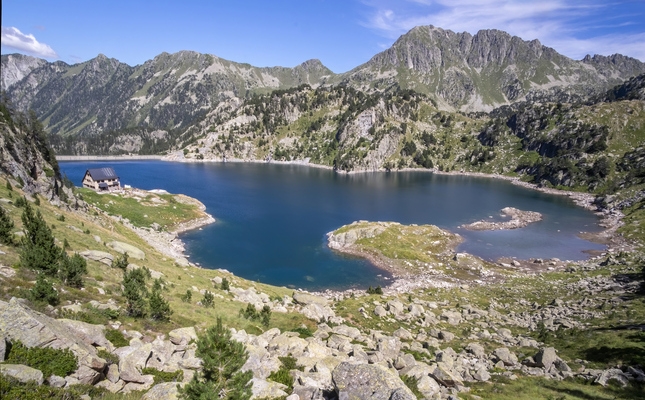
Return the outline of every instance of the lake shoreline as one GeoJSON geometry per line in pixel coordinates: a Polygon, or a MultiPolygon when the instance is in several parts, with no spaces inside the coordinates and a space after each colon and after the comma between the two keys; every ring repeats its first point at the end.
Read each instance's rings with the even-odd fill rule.
{"type": "Polygon", "coordinates": [[[450,176],[464,176],[504,180],[518,186],[548,194],[568,197],[578,206],[593,212],[600,218],[599,226],[605,228],[598,232],[580,232],[578,236],[582,239],[595,243],[609,246],[606,251],[629,251],[632,247],[623,238],[616,235],[616,231],[622,224],[623,215],[620,211],[611,209],[599,209],[595,203],[595,195],[590,193],[561,190],[553,188],[541,187],[535,184],[523,181],[518,177],[496,174],[462,171],[441,171],[435,168],[430,169],[420,168],[407,168],[388,170],[338,171],[329,166],[311,163],[307,160],[281,161],[248,160],[235,158],[224,160],[213,159],[205,160],[186,159],[175,154],[165,156],[160,160],[170,162],[195,163],[244,163],[290,165],[296,165],[331,170],[339,174],[361,174],[379,172],[379,173],[388,172],[394,173],[401,172],[408,172],[429,173],[450,176]]]}
{"type": "MultiPolygon", "coordinates": [[[[497,174],[489,174],[474,172],[463,172],[459,171],[445,172],[434,169],[407,168],[399,170],[394,170],[388,172],[411,172],[430,173],[441,175],[466,176],[501,179],[508,181],[516,185],[550,194],[564,195],[572,199],[576,205],[596,213],[601,219],[600,225],[604,228],[601,232],[587,233],[580,232],[579,236],[586,240],[609,246],[603,253],[624,250],[629,250],[629,244],[615,233],[617,228],[622,225],[622,214],[615,210],[599,210],[594,203],[595,196],[591,194],[539,187],[536,185],[521,181],[518,177],[513,177],[497,174]]],[[[185,253],[184,243],[180,238],[180,234],[191,229],[197,229],[215,221],[213,220],[197,220],[183,228],[172,232],[172,238],[158,240],[161,244],[155,248],[167,250],[163,253],[173,257],[179,256],[184,260],[188,257],[185,253]],[[170,242],[173,244],[171,254],[165,253],[170,249],[162,244],[170,242]]],[[[332,167],[310,163],[306,161],[274,161],[230,159],[226,161],[218,160],[210,160],[170,159],[164,157],[156,160],[170,162],[195,163],[224,163],[228,162],[237,163],[296,165],[322,169],[333,170],[332,167]]],[[[386,287],[394,289],[399,288],[403,290],[413,284],[418,285],[420,280],[410,279],[401,276],[397,276],[388,281],[386,287]]],[[[380,270],[391,272],[376,260],[367,258],[368,262],[380,270]]],[[[355,171],[349,172],[335,171],[341,174],[362,174],[372,172],[387,172],[389,171],[355,171]]],[[[441,279],[433,279],[435,284],[431,285],[436,288],[436,284],[454,286],[456,282],[449,283],[441,279]]],[[[528,267],[532,267],[531,260],[519,260],[528,267]]],[[[332,290],[334,293],[351,292],[358,289],[348,289],[344,291],[332,290]]],[[[117,160],[126,161],[133,159],[129,157],[122,157],[117,160]]],[[[493,262],[500,264],[505,261],[501,258],[493,262]]],[[[589,254],[588,260],[599,254],[589,254]]],[[[538,274],[540,268],[534,268],[538,274]]],[[[432,278],[442,278],[436,276],[432,278]]]]}

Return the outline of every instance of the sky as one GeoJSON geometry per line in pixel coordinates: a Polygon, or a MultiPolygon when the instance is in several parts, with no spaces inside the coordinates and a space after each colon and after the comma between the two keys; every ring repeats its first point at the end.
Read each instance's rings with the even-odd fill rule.
{"type": "Polygon", "coordinates": [[[133,66],[139,65],[163,52],[172,53],[183,50],[191,50],[258,67],[275,66],[293,67],[309,59],[316,58],[337,74],[345,72],[367,61],[376,54],[390,47],[400,36],[416,26],[431,25],[456,32],[468,32],[473,34],[482,29],[499,29],[527,40],[537,39],[542,43],[573,59],[581,59],[588,54],[609,55],[619,53],[645,61],[645,0],[320,0],[158,0],[154,1],[124,0],[2,0],[1,54],[22,53],[53,61],[58,60],[71,64],[83,62],[102,54],[133,66]]]}

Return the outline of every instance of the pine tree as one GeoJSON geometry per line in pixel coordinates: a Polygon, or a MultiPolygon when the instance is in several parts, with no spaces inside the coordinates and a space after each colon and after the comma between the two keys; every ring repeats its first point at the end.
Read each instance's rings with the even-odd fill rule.
{"type": "Polygon", "coordinates": [[[252,394],[249,382],[252,377],[252,371],[240,372],[248,357],[248,353],[242,343],[232,340],[230,331],[222,325],[221,318],[217,317],[216,325],[209,328],[204,335],[198,338],[196,355],[203,360],[202,371],[197,373],[193,378],[180,392],[182,398],[191,400],[204,399],[249,399],[252,394]]]}
{"type": "Polygon", "coordinates": [[[25,267],[42,271],[51,276],[55,276],[58,271],[58,261],[61,256],[61,249],[55,244],[55,240],[50,229],[44,220],[39,210],[35,215],[29,202],[26,202],[22,217],[25,234],[22,240],[22,249],[20,255],[20,264],[25,267]]]}
{"type": "Polygon", "coordinates": [[[123,270],[127,270],[126,269],[129,263],[128,258],[128,254],[126,251],[125,253],[118,257],[114,260],[112,261],[111,266],[113,268],[118,268],[123,270]]]}
{"type": "Polygon", "coordinates": [[[0,207],[0,243],[6,244],[10,245],[13,244],[13,232],[14,224],[11,218],[6,210],[2,207],[0,207]]]}
{"type": "Polygon", "coordinates": [[[162,287],[160,279],[156,279],[153,286],[151,294],[148,300],[149,304],[150,314],[151,318],[155,320],[167,321],[172,313],[168,301],[165,300],[161,294],[162,287]]]}
{"type": "Polygon", "coordinates": [[[146,300],[147,290],[145,284],[146,279],[150,276],[150,272],[146,267],[125,271],[123,278],[124,295],[125,295],[127,304],[126,308],[128,315],[136,318],[145,317],[148,313],[148,305],[146,300]]]}
{"type": "Polygon", "coordinates": [[[45,302],[53,306],[57,305],[59,302],[59,298],[58,293],[53,287],[52,283],[46,280],[43,273],[39,273],[37,279],[36,284],[30,291],[29,296],[32,301],[41,302],[45,302]]]}
{"type": "Polygon", "coordinates": [[[203,306],[208,307],[213,307],[214,297],[214,296],[210,291],[206,290],[204,294],[203,298],[201,302],[203,306]]]}
{"type": "Polygon", "coordinates": [[[79,288],[83,287],[83,275],[87,273],[87,264],[84,258],[77,253],[70,257],[63,250],[61,257],[59,275],[62,281],[69,286],[79,288]]]}

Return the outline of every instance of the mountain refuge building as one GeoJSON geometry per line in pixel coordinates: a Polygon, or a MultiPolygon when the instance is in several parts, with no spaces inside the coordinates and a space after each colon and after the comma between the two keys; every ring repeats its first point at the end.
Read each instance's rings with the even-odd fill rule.
{"type": "Polygon", "coordinates": [[[105,167],[103,168],[87,169],[83,179],[83,187],[89,188],[99,192],[110,192],[122,189],[121,188],[119,178],[112,167],[105,167]]]}

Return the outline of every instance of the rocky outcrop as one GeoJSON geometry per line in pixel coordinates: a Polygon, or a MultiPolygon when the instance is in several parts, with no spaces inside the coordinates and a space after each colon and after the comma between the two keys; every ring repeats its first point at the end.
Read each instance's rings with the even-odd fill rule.
{"type": "Polygon", "coordinates": [[[9,303],[0,301],[0,336],[4,336],[9,341],[18,340],[28,347],[50,347],[56,349],[70,349],[78,359],[79,368],[86,367],[95,371],[102,372],[106,365],[106,361],[98,356],[95,348],[83,339],[76,335],[76,329],[71,329],[64,323],[32,310],[23,304],[16,298],[12,298],[9,303]]]}
{"type": "Polygon", "coordinates": [[[109,243],[108,242],[107,246],[122,254],[127,253],[129,257],[134,258],[140,260],[145,260],[145,253],[140,249],[128,243],[117,241],[113,241],[109,243]]]}
{"type": "Polygon", "coordinates": [[[532,211],[525,211],[510,207],[506,207],[501,210],[501,215],[506,218],[511,218],[507,221],[492,221],[482,220],[467,224],[461,225],[460,228],[464,228],[470,230],[501,230],[522,228],[532,223],[537,222],[542,220],[542,216],[540,213],[532,211]]]}
{"type": "Polygon", "coordinates": [[[97,261],[109,266],[111,266],[114,259],[114,256],[111,254],[106,252],[95,250],[86,250],[79,253],[82,256],[89,260],[97,261]]]}
{"type": "Polygon", "coordinates": [[[31,382],[35,382],[39,385],[43,384],[44,380],[42,372],[38,370],[24,365],[18,364],[0,364],[0,374],[7,376],[16,380],[23,383],[31,382]]]}
{"type": "Polygon", "coordinates": [[[332,378],[340,399],[363,399],[386,400],[394,399],[407,400],[414,400],[416,397],[397,375],[392,373],[386,368],[377,364],[354,364],[347,362],[343,362],[332,372],[332,378]]]}
{"type": "Polygon", "coordinates": [[[331,249],[340,250],[347,248],[353,245],[358,241],[362,239],[375,237],[382,233],[391,225],[397,223],[385,222],[369,223],[366,221],[358,221],[351,224],[345,229],[342,228],[336,231],[327,234],[328,241],[328,245],[331,249]]]}

